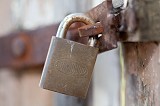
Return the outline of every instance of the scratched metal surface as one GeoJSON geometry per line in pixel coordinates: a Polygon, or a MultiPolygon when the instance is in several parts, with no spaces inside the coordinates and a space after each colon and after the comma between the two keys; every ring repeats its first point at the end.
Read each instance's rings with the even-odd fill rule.
{"type": "Polygon", "coordinates": [[[98,52],[98,48],[96,48],[88,46],[78,43],[64,39],[54,37],[53,36],[52,41],[46,61],[43,71],[42,77],[40,82],[40,86],[43,88],[57,92],[63,93],[69,95],[85,98],[87,93],[91,78],[94,66],[98,52]]]}

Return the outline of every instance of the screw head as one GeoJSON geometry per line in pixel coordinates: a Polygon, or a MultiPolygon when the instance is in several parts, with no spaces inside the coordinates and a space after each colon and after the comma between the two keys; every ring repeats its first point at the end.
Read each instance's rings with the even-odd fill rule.
{"type": "Polygon", "coordinates": [[[14,39],[12,44],[11,47],[12,45],[12,50],[13,54],[17,57],[19,57],[23,56],[26,50],[26,46],[22,38],[17,38],[15,39],[14,39]]]}

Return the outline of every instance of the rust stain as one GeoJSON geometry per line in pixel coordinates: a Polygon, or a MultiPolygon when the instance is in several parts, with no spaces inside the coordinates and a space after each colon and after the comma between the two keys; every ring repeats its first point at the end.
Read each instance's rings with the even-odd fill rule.
{"type": "Polygon", "coordinates": [[[83,26],[79,28],[78,29],[80,38],[81,37],[85,37],[94,36],[102,33],[104,30],[103,25],[102,27],[101,23],[95,23],[97,24],[87,25],[83,26]]]}
{"type": "Polygon", "coordinates": [[[86,13],[89,17],[90,17],[96,22],[100,22],[102,25],[104,29],[104,30],[101,37],[99,39],[99,46],[100,52],[102,52],[113,49],[117,47],[117,41],[118,37],[117,32],[119,27],[120,19],[120,14],[116,14],[116,16],[113,12],[112,2],[111,0],[107,0],[103,2],[97,6],[86,13]]]}

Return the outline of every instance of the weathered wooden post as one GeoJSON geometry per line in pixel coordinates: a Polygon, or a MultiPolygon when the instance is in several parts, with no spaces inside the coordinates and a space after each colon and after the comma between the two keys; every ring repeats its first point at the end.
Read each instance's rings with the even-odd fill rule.
{"type": "Polygon", "coordinates": [[[159,99],[160,93],[160,63],[160,47],[159,42],[153,42],[156,41],[160,41],[160,14],[159,9],[160,5],[159,0],[129,0],[133,2],[132,6],[135,10],[136,19],[137,23],[137,29],[136,33],[132,34],[128,34],[134,38],[135,36],[135,39],[130,40],[133,41],[139,42],[144,41],[146,42],[141,43],[123,43],[123,49],[124,63],[125,67],[121,69],[125,70],[125,78],[126,84],[125,99],[121,102],[125,102],[125,106],[160,106],[160,97],[159,99]]]}

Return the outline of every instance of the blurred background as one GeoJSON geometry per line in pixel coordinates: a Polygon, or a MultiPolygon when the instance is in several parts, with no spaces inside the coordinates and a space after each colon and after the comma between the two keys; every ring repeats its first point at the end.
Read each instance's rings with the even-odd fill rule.
{"type": "MultiPolygon", "coordinates": [[[[86,100],[82,100],[78,98],[61,94],[55,93],[51,91],[45,90],[39,87],[39,81],[42,73],[43,65],[42,66],[27,68],[16,69],[5,66],[1,66],[0,71],[0,106],[120,106],[119,91],[120,93],[120,72],[119,53],[119,49],[115,49],[101,54],[98,55],[98,56],[94,70],[94,74],[92,79],[92,83],[89,90],[88,96],[86,100]]],[[[23,30],[34,30],[45,27],[55,24],[59,23],[65,16],[71,13],[81,12],[85,12],[88,10],[101,3],[104,0],[0,0],[0,39],[1,39],[7,36],[13,36],[10,33],[23,30]]],[[[11,46],[9,42],[6,41],[6,45],[11,46]]],[[[0,54],[0,60],[2,60],[3,54],[0,54]]],[[[2,47],[1,45],[0,51],[2,51],[2,47]]],[[[9,61],[6,57],[5,61],[9,61]]],[[[3,46],[3,50],[6,48],[3,46]]]]}

